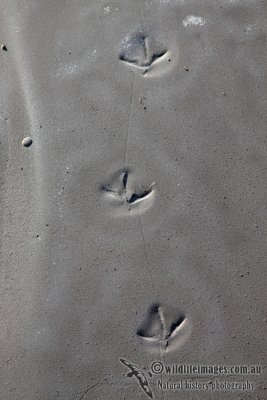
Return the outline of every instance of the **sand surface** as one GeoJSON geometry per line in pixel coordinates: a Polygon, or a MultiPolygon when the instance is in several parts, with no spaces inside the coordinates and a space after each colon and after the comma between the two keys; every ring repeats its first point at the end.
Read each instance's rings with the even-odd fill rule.
{"type": "Polygon", "coordinates": [[[259,0],[106,0],[0,0],[0,41],[3,45],[0,51],[0,131],[1,195],[0,396],[0,400],[146,400],[267,399],[264,374],[239,376],[235,374],[171,376],[153,373],[151,363],[158,361],[165,365],[182,364],[264,366],[266,321],[266,225],[267,3],[259,0]],[[175,382],[186,378],[194,382],[252,382],[255,390],[174,390],[158,387],[158,380],[175,382]],[[130,372],[133,364],[140,372],[130,372]]]}

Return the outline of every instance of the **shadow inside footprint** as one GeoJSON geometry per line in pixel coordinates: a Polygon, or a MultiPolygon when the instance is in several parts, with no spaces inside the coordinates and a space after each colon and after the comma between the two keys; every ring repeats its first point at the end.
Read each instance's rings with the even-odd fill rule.
{"type": "MultiPolygon", "coordinates": [[[[138,211],[143,211],[151,205],[151,199],[149,200],[153,192],[154,182],[150,187],[146,189],[142,189],[140,185],[140,190],[133,190],[133,182],[129,182],[129,169],[121,169],[111,176],[109,180],[105,183],[100,186],[100,190],[110,202],[112,204],[115,206],[126,206],[124,210],[131,211],[135,210],[138,211]]],[[[130,181],[133,181],[132,177],[130,181]]]]}
{"type": "Polygon", "coordinates": [[[130,197],[131,198],[126,197],[126,199],[127,203],[132,204],[140,200],[145,198],[147,196],[152,192],[152,185],[150,188],[141,192],[137,193],[133,193],[130,197]]]}
{"type": "Polygon", "coordinates": [[[105,184],[102,184],[100,188],[101,192],[105,192],[110,193],[115,195],[113,196],[119,199],[126,196],[126,188],[128,180],[128,177],[129,171],[125,169],[123,169],[118,171],[114,174],[111,177],[105,184]]]}
{"type": "Polygon", "coordinates": [[[167,53],[167,50],[161,46],[157,44],[147,35],[143,31],[139,31],[125,38],[122,43],[122,48],[119,57],[121,61],[125,62],[134,66],[137,68],[142,70],[144,74],[147,73],[148,69],[156,62],[167,53]]]}
{"type": "Polygon", "coordinates": [[[172,338],[185,320],[185,316],[180,312],[172,307],[171,306],[157,303],[154,303],[148,310],[145,317],[143,322],[137,331],[137,335],[147,340],[151,341],[162,342],[167,341],[172,338]]]}

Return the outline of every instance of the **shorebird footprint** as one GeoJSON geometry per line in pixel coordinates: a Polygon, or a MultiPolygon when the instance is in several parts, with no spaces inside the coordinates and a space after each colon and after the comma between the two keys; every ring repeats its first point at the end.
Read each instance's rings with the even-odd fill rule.
{"type": "Polygon", "coordinates": [[[186,320],[185,315],[173,307],[165,304],[155,303],[150,306],[142,323],[137,330],[137,335],[149,342],[156,344],[162,344],[166,347],[178,336],[179,332],[185,324],[186,320]]]}
{"type": "Polygon", "coordinates": [[[153,195],[154,189],[154,183],[146,188],[142,188],[142,186],[136,187],[133,181],[133,177],[129,183],[129,175],[130,171],[127,169],[123,169],[118,171],[109,178],[105,184],[102,184],[100,189],[103,195],[115,206],[119,207],[123,210],[128,211],[138,211],[140,212],[146,210],[150,206],[153,195]]]}
{"type": "Polygon", "coordinates": [[[120,60],[136,68],[141,71],[143,75],[147,74],[152,67],[165,59],[166,59],[168,51],[162,46],[158,44],[141,30],[131,35],[128,35],[122,42],[122,48],[119,56],[120,60]]]}

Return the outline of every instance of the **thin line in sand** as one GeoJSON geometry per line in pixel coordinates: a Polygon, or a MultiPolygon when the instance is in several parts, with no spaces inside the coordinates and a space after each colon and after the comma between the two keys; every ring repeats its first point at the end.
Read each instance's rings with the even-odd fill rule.
{"type": "MultiPolygon", "coordinates": [[[[145,239],[144,230],[141,215],[139,215],[139,219],[141,228],[142,236],[145,250],[145,254],[147,262],[148,267],[148,271],[153,288],[154,295],[156,295],[156,286],[152,275],[148,253],[147,245],[145,239]]],[[[161,346],[160,345],[159,352],[159,356],[162,363],[163,355],[163,350],[161,346]]],[[[164,400],[164,393],[165,392],[161,391],[161,399],[164,400]]],[[[161,373],[161,378],[163,378],[163,376],[161,373]]],[[[162,315],[160,315],[161,317],[162,320],[162,315]]]]}
{"type": "MultiPolygon", "coordinates": [[[[135,71],[133,71],[132,87],[130,105],[128,120],[128,124],[126,136],[125,160],[125,165],[127,165],[127,158],[128,146],[130,129],[132,112],[133,104],[134,93],[135,83],[135,71]]],[[[142,236],[145,252],[146,262],[147,260],[148,271],[152,285],[153,289],[153,296],[156,296],[156,286],[154,281],[153,278],[150,265],[147,246],[144,233],[144,229],[141,215],[139,213],[139,218],[142,236]]],[[[142,15],[140,5],[138,1],[137,0],[137,5],[140,17],[142,24],[142,28],[143,30],[143,26],[142,15]]],[[[161,361],[162,361],[162,349],[160,346],[159,352],[159,356],[161,361]]],[[[164,399],[164,394],[162,390],[161,392],[161,399],[165,400],[164,399]]]]}
{"type": "Polygon", "coordinates": [[[131,95],[130,106],[128,119],[128,123],[126,136],[126,140],[125,157],[125,164],[127,164],[127,155],[128,147],[129,135],[131,120],[132,109],[134,93],[135,77],[135,71],[133,71],[132,87],[131,95]]]}
{"type": "Polygon", "coordinates": [[[148,255],[147,245],[145,240],[143,224],[142,219],[140,214],[139,216],[140,225],[141,229],[142,235],[144,246],[146,259],[148,267],[148,271],[150,276],[151,282],[155,293],[155,283],[153,279],[151,271],[149,258],[148,255]]]}
{"type": "MultiPolygon", "coordinates": [[[[141,215],[139,214],[140,225],[141,227],[142,235],[145,251],[146,258],[148,267],[148,270],[153,288],[154,294],[153,294],[155,297],[156,293],[156,286],[154,281],[152,275],[148,253],[147,245],[145,240],[144,229],[141,215]]],[[[139,12],[141,23],[142,29],[144,32],[144,23],[143,16],[141,11],[141,7],[139,1],[140,0],[137,0],[137,7],[139,12]]],[[[160,345],[159,352],[159,356],[162,363],[163,356],[162,352],[163,350],[161,346],[160,345]]],[[[164,393],[162,389],[161,394],[161,400],[164,400],[164,393]]],[[[135,77],[134,75],[133,84],[133,88],[134,90],[134,81],[135,77]]],[[[127,153],[126,154],[125,158],[127,162],[127,153]]],[[[132,99],[133,101],[133,90],[132,91],[132,99]]],[[[162,373],[161,375],[161,379],[163,379],[162,373]]],[[[132,101],[131,102],[131,109],[132,107],[132,101]]],[[[129,125],[130,123],[130,117],[129,119],[129,125]]],[[[127,142],[128,140],[128,134],[127,136],[127,142]]],[[[131,115],[131,111],[130,109],[130,113],[131,115]]],[[[126,153],[127,149],[126,147],[126,153]]]]}

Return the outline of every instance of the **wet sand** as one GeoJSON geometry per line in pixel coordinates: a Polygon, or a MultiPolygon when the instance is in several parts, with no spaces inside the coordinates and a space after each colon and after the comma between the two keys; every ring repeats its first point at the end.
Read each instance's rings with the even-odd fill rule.
{"type": "Polygon", "coordinates": [[[0,42],[7,47],[0,50],[1,80],[0,104],[1,162],[1,331],[0,336],[1,400],[170,399],[264,399],[266,395],[264,375],[238,375],[234,374],[169,376],[152,372],[151,363],[158,361],[165,365],[181,364],[263,366],[266,346],[266,109],[267,105],[266,42],[266,4],[259,0],[252,1],[170,0],[65,1],[1,0],[0,5],[0,42]],[[157,386],[160,380],[174,382],[187,379],[193,382],[253,382],[255,390],[174,390],[157,386]]]}

